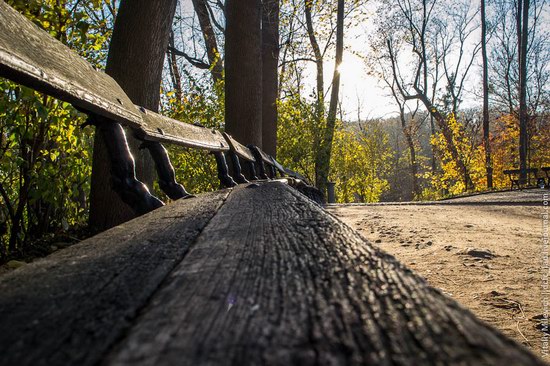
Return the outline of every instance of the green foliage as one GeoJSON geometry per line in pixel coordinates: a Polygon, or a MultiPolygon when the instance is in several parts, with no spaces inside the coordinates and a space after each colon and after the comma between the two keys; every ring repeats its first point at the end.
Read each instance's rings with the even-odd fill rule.
{"type": "MultiPolygon", "coordinates": [[[[85,116],[77,112],[68,104],[0,78],[0,259],[28,251],[32,242],[46,235],[62,233],[87,222],[87,197],[89,192],[92,146],[91,129],[84,131],[78,127],[85,121],[85,116]]],[[[50,0],[28,2],[13,0],[7,2],[42,28],[99,67],[104,63],[106,54],[106,42],[110,35],[112,18],[103,11],[111,5],[110,1],[91,0],[62,2],[50,0]]]]}
{"type": "MultiPolygon", "coordinates": [[[[204,88],[192,83],[190,88],[182,98],[178,99],[176,91],[169,91],[163,95],[163,114],[185,123],[196,124],[219,130],[223,129],[224,113],[223,82],[220,82],[212,88],[204,88]]],[[[189,192],[198,193],[216,190],[219,186],[216,164],[212,155],[202,150],[184,148],[176,146],[167,146],[172,163],[176,171],[176,180],[184,186],[189,192]]]]}
{"type": "Polygon", "coordinates": [[[343,203],[350,202],[378,202],[382,194],[390,188],[387,179],[390,168],[393,152],[389,145],[387,135],[375,122],[363,124],[360,129],[347,128],[338,125],[334,136],[333,151],[331,162],[331,176],[336,185],[336,194],[337,202],[343,203]]]}
{"type": "Polygon", "coordinates": [[[2,217],[7,219],[6,226],[9,230],[2,238],[4,253],[6,253],[5,245],[9,242],[9,250],[22,250],[24,244],[49,232],[63,231],[86,220],[86,196],[89,189],[89,178],[91,170],[91,141],[89,136],[80,130],[79,126],[85,118],[68,105],[2,79],[0,83],[0,132],[2,136],[0,147],[0,190],[2,194],[2,217]]]}
{"type": "MultiPolygon", "coordinates": [[[[337,202],[375,202],[379,200],[382,193],[388,189],[389,185],[386,178],[393,153],[389,145],[387,134],[375,123],[366,124],[360,128],[344,124],[340,120],[337,124],[333,142],[333,150],[330,169],[331,173],[331,180],[336,183],[336,194],[337,202]]],[[[318,131],[315,115],[315,103],[310,103],[296,95],[278,103],[279,117],[277,158],[285,166],[300,173],[313,183],[315,176],[315,157],[318,147],[316,135],[318,131]]]]}
{"type": "Polygon", "coordinates": [[[318,148],[315,137],[318,132],[315,128],[316,123],[315,112],[315,105],[306,101],[295,94],[283,101],[278,101],[278,115],[277,158],[282,165],[302,174],[311,182],[315,182],[315,155],[318,148]]]}

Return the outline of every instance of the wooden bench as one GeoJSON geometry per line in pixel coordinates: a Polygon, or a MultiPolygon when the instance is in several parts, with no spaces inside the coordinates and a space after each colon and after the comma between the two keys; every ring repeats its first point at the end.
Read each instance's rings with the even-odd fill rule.
{"type": "MultiPolygon", "coordinates": [[[[175,174],[166,151],[160,143],[171,143],[182,146],[209,150],[214,155],[218,169],[218,176],[223,186],[231,187],[237,184],[229,174],[225,154],[230,152],[229,141],[220,132],[202,127],[186,124],[134,105],[118,84],[106,74],[95,69],[87,62],[74,52],[29,21],[2,1],[0,7],[0,76],[7,78],[70,103],[90,116],[89,124],[94,124],[105,140],[111,161],[113,187],[125,202],[131,206],[139,215],[164,205],[135,177],[134,162],[128,149],[125,136],[120,124],[130,128],[135,136],[143,141],[143,147],[148,149],[156,165],[160,187],[172,200],[191,196],[175,179],[175,174]]],[[[260,172],[265,171],[264,163],[272,170],[273,160],[263,160],[255,157],[249,149],[239,144],[238,156],[258,165],[260,172]]],[[[238,157],[232,154],[233,168],[238,162],[238,157]]],[[[239,184],[245,182],[240,175],[236,175],[239,184]]],[[[261,178],[267,179],[266,174],[261,174],[261,178]]],[[[266,154],[261,152],[262,158],[266,154]]],[[[257,147],[252,148],[259,151],[257,147]]]]}
{"type": "Polygon", "coordinates": [[[520,178],[521,169],[514,169],[504,170],[503,173],[509,177],[511,185],[510,188],[512,191],[516,185],[517,189],[521,189],[525,186],[531,186],[531,175],[536,182],[537,180],[537,175],[538,169],[534,168],[529,168],[531,169],[526,169],[527,177],[527,181],[522,181],[520,178]]]}
{"type": "Polygon", "coordinates": [[[545,175],[546,181],[546,187],[550,187],[550,166],[544,166],[546,167],[541,167],[540,171],[541,170],[545,175]]]}
{"type": "MultiPolygon", "coordinates": [[[[110,153],[128,154],[118,122],[130,127],[151,149],[167,191],[185,198],[187,193],[176,183],[161,141],[210,150],[217,156],[220,179],[230,188],[177,201],[0,277],[0,365],[252,365],[329,364],[333,365],[394,364],[421,365],[545,365],[538,357],[479,320],[387,254],[379,250],[290,185],[297,180],[291,177],[246,183],[237,173],[241,159],[261,175],[263,163],[266,176],[289,171],[255,147],[245,147],[230,137],[211,130],[185,125],[144,109],[136,109],[113,80],[94,69],[0,1],[0,75],[66,100],[90,115],[100,132],[115,134],[120,138],[110,140],[110,153]],[[228,171],[224,153],[231,157],[233,178],[244,183],[237,186],[228,171]],[[95,82],[87,84],[79,72],[83,72],[95,82]]],[[[160,203],[133,186],[119,182],[118,192],[142,212],[160,203]]],[[[112,156],[113,180],[128,178],[133,169],[126,159],[112,156]]]]}

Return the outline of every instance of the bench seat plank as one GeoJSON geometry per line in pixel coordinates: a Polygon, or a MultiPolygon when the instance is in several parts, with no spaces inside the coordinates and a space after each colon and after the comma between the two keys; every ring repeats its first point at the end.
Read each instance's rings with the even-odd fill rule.
{"type": "Polygon", "coordinates": [[[214,215],[227,195],[227,191],[220,191],[195,198],[180,200],[42,259],[25,266],[0,278],[0,346],[1,352],[0,365],[96,365],[110,346],[121,336],[132,320],[168,274],[180,260],[206,224],[214,215]]]}
{"type": "Polygon", "coordinates": [[[189,124],[181,122],[146,109],[142,107],[136,106],[146,124],[136,131],[137,136],[145,140],[164,142],[171,143],[191,148],[206,149],[210,151],[229,151],[229,145],[219,131],[189,124]]]}
{"type": "Polygon", "coordinates": [[[21,84],[53,96],[70,103],[82,110],[92,112],[132,127],[139,127],[142,123],[141,117],[128,97],[117,83],[108,75],[95,69],[79,55],[38,27],[3,1],[0,1],[0,75],[21,84]]]}
{"type": "Polygon", "coordinates": [[[542,361],[521,346],[475,318],[471,313],[440,293],[389,255],[373,247],[358,234],[296,191],[278,181],[236,187],[189,252],[168,278],[122,341],[111,352],[104,365],[319,365],[544,365],[542,361]]]}

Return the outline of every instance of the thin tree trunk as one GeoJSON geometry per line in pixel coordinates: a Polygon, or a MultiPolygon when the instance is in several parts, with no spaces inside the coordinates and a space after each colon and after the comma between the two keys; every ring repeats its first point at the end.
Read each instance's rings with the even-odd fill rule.
{"type": "Polygon", "coordinates": [[[261,2],[257,0],[226,0],[226,25],[225,68],[225,90],[226,100],[225,109],[226,131],[243,144],[253,144],[262,148],[262,69],[261,46],[261,2]]]}
{"type": "Polygon", "coordinates": [[[453,140],[453,135],[451,130],[445,118],[432,104],[430,100],[423,94],[419,94],[418,97],[422,102],[426,108],[434,118],[438,126],[442,133],[452,158],[456,163],[459,169],[462,173],[464,177],[464,182],[467,191],[470,186],[473,190],[475,188],[472,180],[466,165],[464,161],[461,157],[455,144],[453,140]]]}
{"type": "Polygon", "coordinates": [[[223,77],[223,63],[222,63],[217,42],[210,18],[209,16],[207,0],[192,0],[195,11],[197,15],[203,36],[205,42],[208,59],[211,66],[211,72],[214,82],[219,82],[223,77]]]}
{"type": "Polygon", "coordinates": [[[321,116],[324,115],[324,82],[323,57],[313,29],[312,15],[311,10],[312,12],[313,1],[306,1],[305,8],[306,25],[308,36],[314,55],[316,66],[316,80],[317,96],[316,113],[318,118],[321,119],[321,116]]]}
{"type": "MultiPolygon", "coordinates": [[[[169,57],[169,69],[172,82],[176,95],[178,101],[181,102],[183,97],[182,90],[181,75],[177,64],[177,60],[176,56],[174,52],[170,52],[169,57]]],[[[172,30],[170,37],[170,47],[174,48],[174,33],[172,30]]]]}
{"type": "MultiPolygon", "coordinates": [[[[431,169],[433,173],[435,173],[437,169],[436,159],[436,155],[435,146],[431,144],[431,169]]],[[[431,137],[435,136],[436,130],[435,132],[435,127],[434,118],[430,113],[430,137],[431,137]]]]}
{"type": "Polygon", "coordinates": [[[493,171],[491,157],[491,148],[489,138],[490,127],[489,122],[489,100],[488,77],[487,41],[486,36],[487,28],[486,23],[485,0],[481,0],[481,35],[482,57],[483,97],[483,143],[485,151],[485,159],[487,183],[487,189],[493,189],[493,171]]]}
{"type": "MultiPolygon", "coordinates": [[[[154,111],[158,110],[160,98],[160,87],[164,58],[167,48],[177,0],[156,1],[138,0],[122,0],[119,9],[110,46],[106,70],[121,86],[133,102],[154,111]]],[[[105,144],[100,134],[95,135],[90,205],[90,226],[95,229],[104,230],[134,218],[136,214],[119,197],[111,188],[109,161],[105,144]]],[[[136,173],[139,180],[151,187],[154,176],[154,164],[147,151],[138,149],[140,142],[127,133],[128,144],[136,161],[136,173]]]]}
{"type": "MultiPolygon", "coordinates": [[[[518,0],[518,19],[522,9],[523,13],[522,19],[517,23],[521,25],[521,34],[518,40],[519,48],[519,82],[520,99],[519,122],[519,127],[520,131],[519,136],[520,177],[520,180],[526,181],[527,177],[527,147],[528,143],[527,134],[528,117],[526,88],[527,80],[527,54],[528,30],[529,0],[523,0],[523,9],[521,5],[522,0],[518,0]]],[[[518,35],[520,31],[518,28],[518,35]]]]}
{"type": "Polygon", "coordinates": [[[412,183],[412,191],[414,198],[419,197],[420,193],[418,181],[418,165],[416,159],[416,150],[413,137],[409,128],[407,128],[404,109],[400,105],[400,120],[402,129],[409,151],[410,159],[410,163],[409,165],[412,183]]]}
{"type": "Polygon", "coordinates": [[[322,133],[324,126],[325,109],[324,102],[324,79],[323,56],[316,38],[315,32],[313,27],[312,14],[313,1],[305,1],[305,8],[306,28],[314,56],[316,67],[316,100],[314,121],[315,125],[313,129],[314,133],[313,138],[313,148],[316,158],[314,169],[315,171],[315,182],[317,186],[321,180],[320,164],[319,163],[317,157],[320,153],[320,148],[322,137],[322,133]]]}
{"type": "Polygon", "coordinates": [[[276,103],[278,94],[278,70],[279,48],[279,0],[264,0],[262,11],[262,136],[263,150],[274,157],[276,156],[277,138],[277,120],[278,116],[276,103]]]}
{"type": "Polygon", "coordinates": [[[325,192],[327,185],[330,172],[330,163],[335,126],[340,84],[340,72],[339,67],[342,62],[343,52],[344,24],[344,0],[338,0],[336,36],[336,54],[334,72],[332,82],[331,96],[329,106],[329,110],[327,118],[327,123],[322,137],[321,146],[317,155],[317,164],[319,173],[317,177],[316,186],[323,192],[325,192]]]}

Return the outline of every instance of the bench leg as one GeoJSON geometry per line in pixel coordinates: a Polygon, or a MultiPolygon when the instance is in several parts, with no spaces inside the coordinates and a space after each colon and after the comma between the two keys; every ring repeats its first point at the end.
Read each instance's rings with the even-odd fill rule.
{"type": "Polygon", "coordinates": [[[275,179],[276,177],[276,170],[273,165],[269,165],[268,167],[269,171],[269,176],[271,179],[275,179]]]}
{"type": "Polygon", "coordinates": [[[258,177],[261,179],[268,180],[269,178],[266,173],[266,171],[264,163],[260,152],[256,146],[252,145],[248,145],[248,147],[254,156],[256,160],[256,163],[258,167],[258,177]]]}
{"type": "Polygon", "coordinates": [[[159,186],[162,190],[170,199],[174,200],[193,197],[194,196],[187,192],[183,186],[176,181],[175,176],[175,171],[169,157],[167,150],[159,142],[151,141],[144,141],[140,147],[141,148],[147,148],[155,163],[158,179],[159,186]]]}
{"type": "Polygon", "coordinates": [[[111,181],[113,189],[121,197],[122,201],[129,205],[137,215],[141,215],[151,211],[164,205],[164,203],[156,197],[152,195],[146,185],[137,179],[135,173],[135,161],[129,149],[124,130],[120,124],[105,120],[95,117],[91,123],[95,124],[99,133],[101,133],[106,145],[110,160],[111,172],[111,181]]]}
{"type": "Polygon", "coordinates": [[[217,152],[212,152],[215,158],[217,166],[218,172],[218,177],[220,181],[223,186],[228,188],[235,187],[237,184],[229,174],[227,165],[224,153],[220,151],[215,151],[217,152]]]}
{"type": "Polygon", "coordinates": [[[259,179],[257,175],[256,174],[255,163],[252,161],[247,161],[246,163],[248,167],[249,175],[249,179],[252,180],[257,180],[259,179]]]}
{"type": "Polygon", "coordinates": [[[242,170],[240,164],[239,157],[232,151],[231,150],[228,154],[232,164],[233,174],[234,179],[237,183],[241,184],[249,182],[242,173],[242,170]]]}

